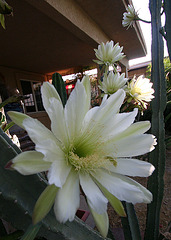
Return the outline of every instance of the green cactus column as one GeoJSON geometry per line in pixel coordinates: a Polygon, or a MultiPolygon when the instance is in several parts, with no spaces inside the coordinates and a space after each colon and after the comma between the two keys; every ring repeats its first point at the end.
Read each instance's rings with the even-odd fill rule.
{"type": "Polygon", "coordinates": [[[54,73],[52,76],[52,83],[56,89],[58,93],[60,96],[61,100],[63,104],[64,107],[67,101],[67,95],[65,85],[61,75],[58,73],[54,73]]]}
{"type": "Polygon", "coordinates": [[[171,21],[171,1],[169,0],[165,0],[164,3],[165,12],[166,18],[165,28],[166,32],[166,38],[168,50],[170,60],[171,62],[171,23],[170,25],[171,21]]]}
{"type": "Polygon", "coordinates": [[[145,234],[145,240],[154,240],[158,239],[159,234],[159,230],[160,212],[163,195],[164,185],[164,179],[163,179],[165,168],[165,145],[164,141],[165,137],[164,124],[164,119],[163,114],[166,104],[166,93],[164,72],[163,55],[163,41],[162,36],[159,32],[161,25],[161,18],[160,14],[161,10],[162,0],[150,0],[150,7],[152,27],[152,67],[151,78],[155,92],[155,97],[152,103],[152,125],[151,132],[156,136],[157,140],[157,145],[154,151],[151,151],[149,161],[155,166],[155,170],[153,174],[149,179],[148,184],[148,189],[152,192],[153,196],[153,202],[148,205],[147,220],[147,226],[145,234]]]}

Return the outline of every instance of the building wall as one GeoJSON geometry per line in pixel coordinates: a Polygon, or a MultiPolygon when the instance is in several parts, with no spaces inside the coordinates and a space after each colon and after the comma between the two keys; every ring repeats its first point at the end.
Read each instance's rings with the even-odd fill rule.
{"type": "Polygon", "coordinates": [[[144,75],[145,78],[147,76],[146,69],[147,71],[147,66],[139,68],[129,70],[128,72],[128,76],[129,78],[133,78],[134,75],[138,76],[137,77],[141,75],[144,75]]]}

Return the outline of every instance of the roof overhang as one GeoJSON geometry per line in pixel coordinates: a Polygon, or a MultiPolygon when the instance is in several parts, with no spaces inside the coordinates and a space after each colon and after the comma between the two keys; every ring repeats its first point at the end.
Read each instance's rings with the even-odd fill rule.
{"type": "Polygon", "coordinates": [[[138,24],[128,30],[122,27],[122,15],[125,10],[125,6],[129,2],[122,0],[56,0],[24,0],[20,1],[16,0],[8,0],[9,5],[13,7],[14,13],[14,17],[6,17],[6,30],[0,29],[0,34],[1,54],[0,65],[37,73],[48,73],[73,67],[84,66],[93,66],[94,52],[94,48],[97,48],[99,43],[112,40],[116,43],[117,42],[124,47],[123,52],[128,56],[121,61],[123,65],[128,66],[128,60],[146,55],[146,49],[143,37],[140,28],[138,24]]]}

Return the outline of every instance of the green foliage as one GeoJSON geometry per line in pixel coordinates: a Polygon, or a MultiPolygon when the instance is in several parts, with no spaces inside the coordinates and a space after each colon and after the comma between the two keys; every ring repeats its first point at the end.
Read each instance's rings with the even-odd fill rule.
{"type": "Polygon", "coordinates": [[[12,11],[12,6],[11,8],[5,0],[0,0],[0,14],[5,14],[3,15],[7,14],[11,14],[13,10],[12,11]]]}
{"type": "MultiPolygon", "coordinates": [[[[164,66],[165,77],[167,82],[167,88],[169,89],[171,86],[171,80],[169,75],[171,74],[171,65],[169,57],[165,57],[163,60],[164,66]]],[[[151,62],[148,66],[146,71],[147,75],[146,77],[150,79],[151,77],[151,71],[152,65],[151,62]]]]}
{"type": "Polygon", "coordinates": [[[1,111],[0,113],[0,126],[2,126],[5,122],[5,116],[1,111]]]}
{"type": "MultiPolygon", "coordinates": [[[[171,132],[171,63],[169,57],[165,57],[163,61],[164,65],[164,70],[166,85],[166,93],[167,99],[166,108],[164,112],[165,126],[165,128],[167,132],[171,132]]],[[[151,110],[150,113],[145,112],[144,115],[143,120],[147,120],[145,119],[151,120],[151,110]]],[[[146,76],[149,78],[151,78],[151,64],[149,64],[146,71],[148,75],[146,76]]]]}
{"type": "Polygon", "coordinates": [[[14,124],[14,122],[10,122],[9,124],[6,124],[6,117],[1,110],[2,110],[4,106],[10,103],[17,102],[18,102],[23,99],[23,96],[19,96],[13,95],[15,96],[12,96],[7,99],[1,103],[0,104],[0,128],[2,128],[4,132],[8,132],[6,131],[9,130],[14,124]]]}
{"type": "Polygon", "coordinates": [[[0,0],[0,23],[5,30],[5,19],[4,15],[11,15],[13,11],[12,7],[8,5],[8,3],[4,0],[0,0]]]}
{"type": "Polygon", "coordinates": [[[0,14],[0,22],[1,26],[5,29],[5,18],[3,14],[0,14]]]}

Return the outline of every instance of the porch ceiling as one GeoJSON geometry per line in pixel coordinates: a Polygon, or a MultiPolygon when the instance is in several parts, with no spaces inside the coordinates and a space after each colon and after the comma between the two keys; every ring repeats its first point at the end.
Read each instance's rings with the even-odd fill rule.
{"type": "MultiPolygon", "coordinates": [[[[62,13],[58,11],[53,4],[54,1],[50,0],[21,0],[8,0],[9,5],[13,7],[14,13],[14,17],[6,17],[6,30],[0,28],[0,44],[1,48],[0,53],[0,65],[27,71],[41,73],[48,73],[72,67],[93,65],[92,59],[95,58],[93,49],[96,48],[99,42],[104,39],[108,40],[112,39],[116,42],[119,42],[121,46],[124,46],[124,52],[127,56],[128,60],[145,55],[145,47],[142,35],[138,27],[127,30],[121,26],[122,15],[125,10],[125,7],[123,1],[115,0],[74,0],[70,1],[66,0],[55,0],[58,3],[64,4],[64,12],[62,13]],[[79,25],[79,20],[77,18],[78,25],[74,24],[74,14],[72,19],[67,18],[67,12],[64,3],[68,3],[73,1],[75,9],[79,15],[85,17],[80,19],[86,19],[82,29],[79,25]],[[87,31],[83,28],[88,24],[90,25],[94,31],[91,37],[91,28],[87,31]]],[[[125,59],[125,64],[127,64],[127,59],[125,59]]]]}

